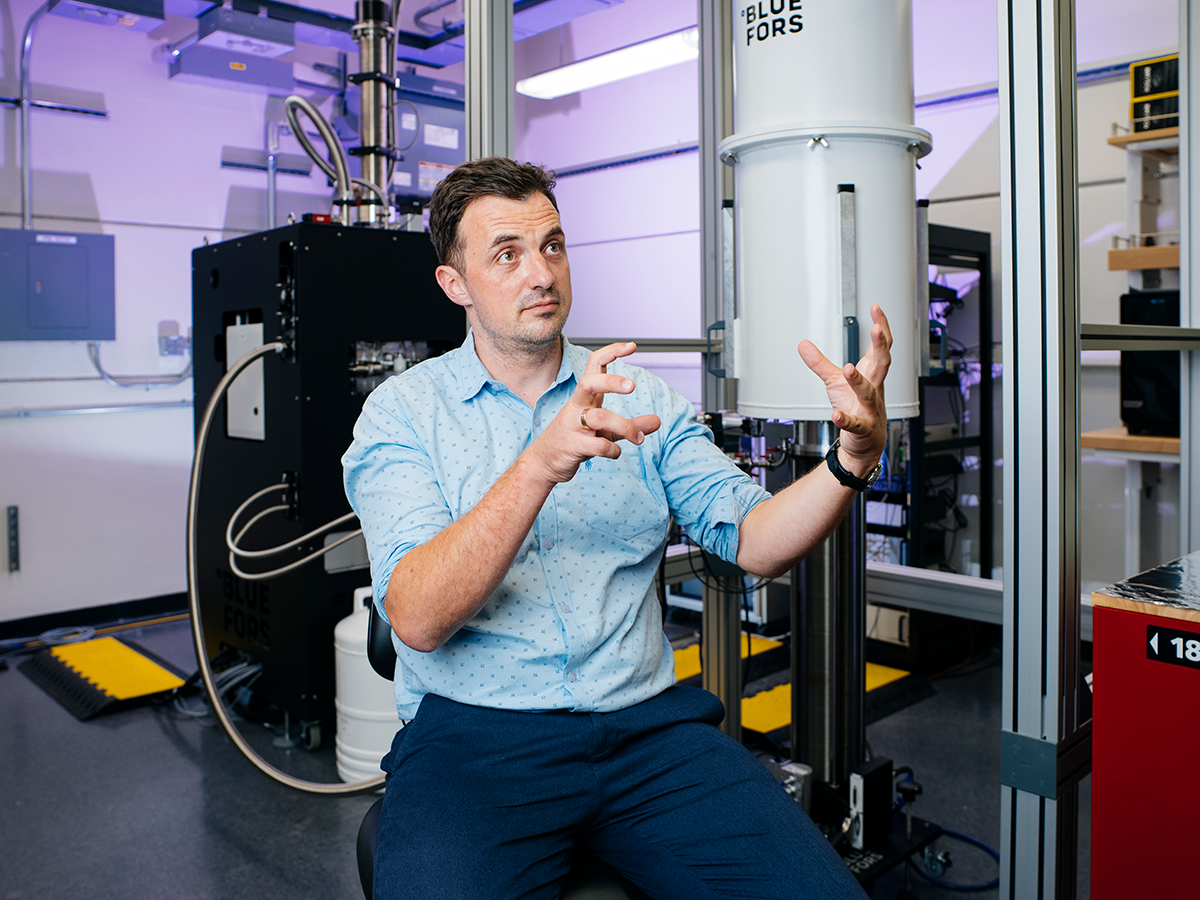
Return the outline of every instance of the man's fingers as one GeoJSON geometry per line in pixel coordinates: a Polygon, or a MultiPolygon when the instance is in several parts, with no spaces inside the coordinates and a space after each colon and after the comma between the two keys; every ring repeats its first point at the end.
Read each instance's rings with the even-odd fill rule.
{"type": "Polygon", "coordinates": [[[642,444],[648,432],[641,425],[653,423],[655,431],[660,423],[657,416],[640,416],[633,419],[627,419],[614,412],[603,407],[592,407],[583,413],[590,429],[613,441],[625,439],[635,444],[642,444]],[[644,420],[654,420],[649,423],[644,420]]]}
{"type": "Polygon", "coordinates": [[[798,350],[799,354],[806,365],[825,382],[829,383],[830,379],[836,379],[839,368],[827,359],[811,341],[805,340],[799,343],[798,350]]]}
{"type": "Polygon", "coordinates": [[[620,342],[607,345],[593,352],[589,357],[585,373],[603,373],[606,366],[617,359],[631,355],[636,349],[636,342],[620,342]]]}
{"type": "Polygon", "coordinates": [[[593,397],[607,393],[617,393],[628,394],[634,390],[635,384],[633,380],[621,375],[601,373],[587,373],[580,379],[577,393],[582,391],[593,397]]]}
{"type": "Polygon", "coordinates": [[[834,410],[831,416],[831,421],[842,431],[857,435],[867,435],[872,431],[868,420],[861,417],[849,414],[842,410],[834,410]]]}
{"type": "Polygon", "coordinates": [[[884,373],[885,377],[888,369],[890,369],[891,359],[890,346],[891,348],[891,339],[880,327],[880,333],[877,339],[874,333],[872,335],[873,344],[876,350],[876,371],[884,373]]]}
{"type": "Polygon", "coordinates": [[[661,426],[661,419],[656,415],[643,415],[629,419],[634,426],[645,435],[654,434],[661,426]]]}
{"type": "Polygon", "coordinates": [[[872,409],[877,405],[877,393],[875,385],[853,365],[847,364],[842,370],[843,377],[861,403],[872,409]]]}
{"type": "Polygon", "coordinates": [[[631,379],[619,375],[596,372],[586,374],[580,379],[571,401],[577,407],[591,407],[598,406],[602,401],[603,394],[614,393],[629,394],[634,390],[635,384],[631,379]]]}
{"type": "Polygon", "coordinates": [[[871,319],[874,324],[880,326],[881,331],[886,340],[886,346],[889,350],[893,343],[893,337],[890,328],[890,324],[886,316],[878,304],[873,304],[870,310],[871,319]]]}

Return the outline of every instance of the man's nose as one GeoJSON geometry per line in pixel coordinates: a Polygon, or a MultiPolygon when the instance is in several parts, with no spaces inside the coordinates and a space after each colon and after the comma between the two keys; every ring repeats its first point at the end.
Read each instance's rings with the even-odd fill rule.
{"type": "Polygon", "coordinates": [[[528,271],[527,276],[532,287],[547,289],[554,285],[556,278],[544,256],[540,252],[527,255],[528,265],[528,271]]]}

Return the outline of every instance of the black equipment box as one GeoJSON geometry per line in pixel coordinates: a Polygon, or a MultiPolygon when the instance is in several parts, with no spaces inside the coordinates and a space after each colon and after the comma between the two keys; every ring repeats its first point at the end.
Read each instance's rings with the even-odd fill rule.
{"type": "Polygon", "coordinates": [[[1144,61],[1130,65],[1130,78],[1131,100],[1135,101],[1163,94],[1179,91],[1178,64],[1178,53],[1165,57],[1144,61]]]}
{"type": "Polygon", "coordinates": [[[1131,120],[1135,133],[1179,126],[1179,99],[1178,92],[1174,93],[1150,99],[1137,100],[1131,104],[1131,120]]]}
{"type": "MultiPolygon", "coordinates": [[[[1120,369],[1121,419],[1130,434],[1177,437],[1180,433],[1180,364],[1178,351],[1122,351],[1120,369]]],[[[1179,326],[1180,295],[1178,290],[1132,291],[1120,297],[1120,324],[1161,325],[1179,326]]]]}
{"type": "MultiPolygon", "coordinates": [[[[196,427],[227,366],[253,347],[272,341],[289,325],[295,332],[295,355],[270,354],[240,375],[217,410],[206,447],[199,498],[197,537],[198,588],[207,650],[211,659],[226,646],[242,651],[264,665],[254,693],[305,723],[331,719],[334,714],[334,625],[350,613],[353,590],[371,583],[361,543],[348,543],[332,565],[334,553],[268,580],[248,581],[232,573],[225,538],[227,524],[238,506],[259,491],[288,480],[291,486],[264,497],[240,518],[246,523],[256,511],[279,504],[290,508],[264,517],[241,543],[249,549],[265,549],[292,541],[349,512],[340,464],[367,393],[401,367],[460,345],[467,331],[464,311],[446,298],[433,278],[437,259],[427,234],[308,223],[300,223],[194,250],[192,259],[196,427]]],[[[239,563],[245,572],[271,571],[323,547],[326,535],[320,535],[293,551],[239,563]]],[[[357,530],[357,519],[336,527],[335,535],[357,530]]]]}

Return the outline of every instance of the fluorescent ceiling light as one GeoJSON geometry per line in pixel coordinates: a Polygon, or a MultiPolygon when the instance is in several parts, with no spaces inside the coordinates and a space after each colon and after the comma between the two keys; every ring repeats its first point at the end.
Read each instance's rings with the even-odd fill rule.
{"type": "Polygon", "coordinates": [[[692,27],[569,64],[559,68],[518,81],[515,88],[518,93],[538,99],[553,99],[583,90],[698,59],[698,28],[692,27]]]}

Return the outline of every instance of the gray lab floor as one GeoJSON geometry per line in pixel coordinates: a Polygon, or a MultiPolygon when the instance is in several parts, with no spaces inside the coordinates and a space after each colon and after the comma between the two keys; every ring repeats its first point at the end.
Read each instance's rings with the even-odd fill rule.
{"type": "MultiPolygon", "coordinates": [[[[256,898],[360,898],[353,845],[358,825],[373,796],[334,798],[301,794],[268,780],[243,759],[219,729],[181,715],[168,706],[137,708],[82,724],[13,666],[0,674],[0,754],[5,772],[0,780],[0,841],[4,860],[0,894],[5,900],[57,898],[256,898]]],[[[917,814],[996,846],[999,838],[999,745],[1000,667],[995,665],[969,675],[938,680],[936,694],[867,728],[873,750],[913,767],[924,788],[917,814]]],[[[124,633],[182,669],[190,672],[195,665],[187,623],[179,622],[124,633]]],[[[956,863],[944,877],[962,882],[983,881],[995,876],[996,866],[980,851],[946,841],[956,863]]],[[[331,740],[318,754],[302,749],[274,750],[278,763],[305,777],[333,776],[331,740]]],[[[1080,897],[1087,897],[1089,783],[1085,781],[1081,798],[1080,897]]],[[[899,871],[878,881],[872,896],[891,899],[904,884],[899,871]]],[[[921,898],[962,896],[913,880],[921,898]]],[[[995,888],[977,896],[997,896],[995,888]]]]}

